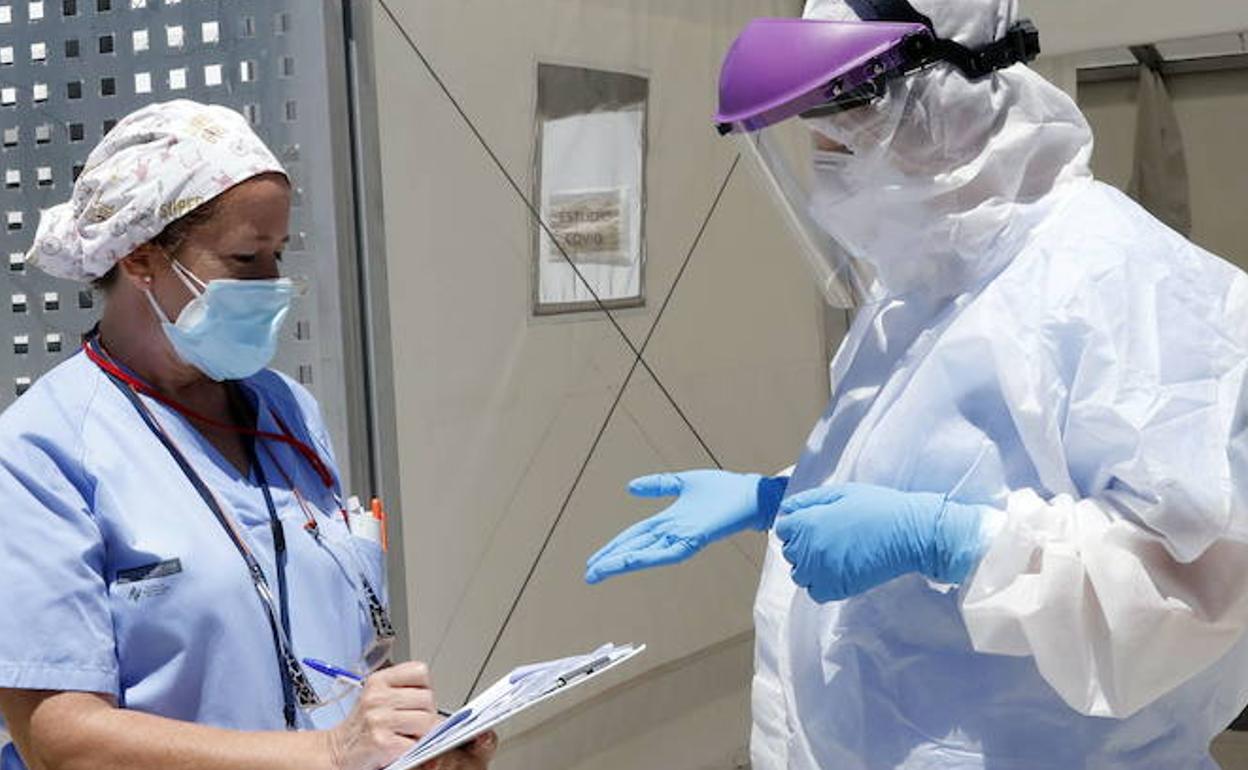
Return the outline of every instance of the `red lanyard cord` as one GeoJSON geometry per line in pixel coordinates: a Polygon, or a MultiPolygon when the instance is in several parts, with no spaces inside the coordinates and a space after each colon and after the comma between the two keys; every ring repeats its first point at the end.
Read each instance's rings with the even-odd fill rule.
{"type": "MultiPolygon", "coordinates": [[[[319,527],[314,513],[289,474],[280,463],[268,444],[261,444],[270,461],[286,482],[305,517],[304,529],[319,536],[319,527]]],[[[259,463],[258,455],[255,462],[259,463]]]]}
{"type": "Polygon", "coordinates": [[[152,386],[122,369],[90,341],[84,342],[84,350],[89,359],[107,373],[125,384],[133,390],[143,394],[163,404],[189,419],[219,430],[285,444],[293,449],[305,459],[316,473],[327,489],[335,486],[334,475],[315,450],[292,435],[279,416],[273,411],[273,417],[284,433],[276,433],[229,424],[203,415],[162,394],[152,386]]]}

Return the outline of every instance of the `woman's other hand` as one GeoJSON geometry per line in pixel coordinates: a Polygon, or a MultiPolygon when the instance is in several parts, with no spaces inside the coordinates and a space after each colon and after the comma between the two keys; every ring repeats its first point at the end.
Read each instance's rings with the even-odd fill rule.
{"type": "Polygon", "coordinates": [[[497,735],[491,731],[476,738],[471,744],[446,754],[422,766],[418,770],[485,770],[495,755],[498,745],[497,735]]]}

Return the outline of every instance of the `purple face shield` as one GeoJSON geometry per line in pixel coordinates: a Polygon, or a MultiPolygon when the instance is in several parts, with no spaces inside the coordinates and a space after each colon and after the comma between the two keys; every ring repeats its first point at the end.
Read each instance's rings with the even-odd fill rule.
{"type": "Polygon", "coordinates": [[[732,45],[722,66],[719,91],[719,111],[715,119],[721,133],[758,130],[830,104],[862,104],[876,94],[876,83],[882,83],[890,73],[903,72],[932,38],[928,28],[916,23],[811,21],[798,19],[758,19],[751,22],[732,45]]]}
{"type": "Polygon", "coordinates": [[[799,115],[812,116],[823,115],[863,106],[882,94],[887,81],[943,61],[955,66],[969,79],[977,79],[1018,62],[1029,61],[1039,54],[1039,35],[1033,24],[1025,19],[1014,25],[1003,39],[977,50],[934,36],[930,25],[915,21],[867,21],[849,22],[794,19],[756,19],[749,24],[730,48],[721,70],[717,124],[721,133],[756,131],[799,115]]]}

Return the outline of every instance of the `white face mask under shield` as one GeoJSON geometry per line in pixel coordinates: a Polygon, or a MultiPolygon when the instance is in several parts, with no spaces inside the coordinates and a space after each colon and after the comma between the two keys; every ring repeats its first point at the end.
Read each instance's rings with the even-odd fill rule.
{"type": "MultiPolygon", "coordinates": [[[[890,93],[872,104],[837,116],[807,120],[793,120],[738,135],[748,157],[797,242],[823,296],[831,306],[849,308],[877,301],[885,295],[871,257],[869,238],[862,237],[861,227],[842,227],[837,206],[853,206],[876,185],[884,183],[880,164],[905,113],[906,101],[904,93],[890,93]]],[[[853,225],[863,225],[862,218],[874,219],[886,213],[855,211],[853,225]]]]}
{"type": "Polygon", "coordinates": [[[962,112],[992,86],[969,82],[949,70],[931,69],[891,83],[886,93],[865,107],[831,116],[794,120],[741,136],[765,182],[765,186],[794,234],[817,283],[833,306],[860,306],[902,296],[954,296],[994,270],[998,254],[992,245],[1008,225],[1010,206],[1001,206],[1001,179],[1022,172],[988,166],[993,138],[989,108],[980,122],[962,122],[962,112]],[[845,152],[822,149],[839,145],[845,152]]]}

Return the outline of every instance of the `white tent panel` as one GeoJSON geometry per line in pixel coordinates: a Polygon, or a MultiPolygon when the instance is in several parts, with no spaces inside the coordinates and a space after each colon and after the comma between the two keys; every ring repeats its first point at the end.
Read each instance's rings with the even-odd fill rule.
{"type": "MultiPolygon", "coordinates": [[[[448,702],[466,696],[634,360],[631,352],[601,311],[536,318],[531,311],[533,230],[530,215],[416,57],[383,7],[375,7],[374,28],[404,534],[402,544],[414,653],[432,662],[438,688],[448,702]]],[[[607,538],[656,506],[627,498],[623,486],[634,474],[707,466],[711,461],[647,372],[638,369],[596,448],[484,674],[486,682],[517,662],[560,655],[607,640],[648,642],[652,649],[628,672],[644,678],[626,686],[618,676],[562,705],[570,718],[605,726],[638,692],[662,701],[630,736],[606,729],[599,745],[575,744],[554,720],[531,726],[500,759],[499,767],[703,767],[740,754],[747,742],[750,614],[762,542],[757,535],[718,545],[690,564],[589,588],[581,581],[584,559],[607,538]],[[640,749],[659,716],[692,732],[679,752],[640,749]]],[[[677,3],[628,0],[431,1],[389,4],[525,194],[532,194],[537,63],[550,62],[645,75],[650,81],[647,175],[645,307],[614,311],[622,330],[640,347],[737,154],[732,140],[717,138],[711,122],[719,62],[736,33],[751,16],[794,14],[797,3],[766,0],[705,0],[677,3]]],[[[820,301],[778,219],[744,167],[736,169],[648,349],[645,359],[720,461],[733,469],[768,470],[790,465],[825,401],[827,348],[820,301]]]]}
{"type": "Polygon", "coordinates": [[[1142,44],[1248,30],[1248,4],[1238,0],[1200,0],[1184,3],[1132,0],[1022,0],[1022,12],[1035,20],[1041,31],[1045,55],[1056,55],[1137,44],[1142,44]]]}

